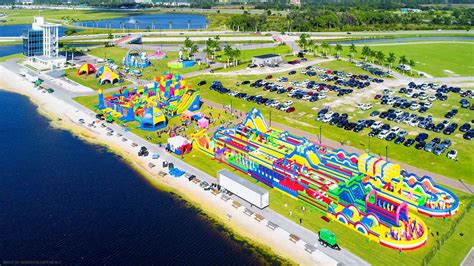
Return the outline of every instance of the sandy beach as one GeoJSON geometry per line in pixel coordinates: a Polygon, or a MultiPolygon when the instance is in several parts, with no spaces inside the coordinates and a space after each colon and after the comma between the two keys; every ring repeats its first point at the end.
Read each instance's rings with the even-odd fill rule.
{"type": "MultiPolygon", "coordinates": [[[[117,136],[116,132],[125,133],[116,129],[114,135],[107,135],[108,131],[102,126],[91,127],[87,125],[95,120],[93,112],[80,109],[73,104],[54,97],[54,94],[43,93],[17,74],[0,65],[0,88],[27,96],[32,102],[38,106],[38,112],[51,120],[52,126],[69,131],[86,141],[91,143],[105,146],[118,155],[140,172],[149,183],[159,189],[174,192],[196,207],[201,209],[214,220],[224,225],[227,229],[236,234],[251,244],[261,247],[267,251],[278,255],[297,264],[306,265],[336,265],[337,261],[318,250],[310,253],[305,250],[305,243],[301,240],[295,243],[289,240],[289,233],[279,227],[274,230],[268,228],[265,220],[259,221],[255,218],[255,214],[249,215],[244,213],[245,207],[232,207],[232,200],[226,201],[222,200],[220,194],[214,195],[208,191],[204,191],[199,185],[188,181],[185,177],[176,178],[169,175],[162,177],[157,174],[161,171],[168,173],[162,166],[162,161],[172,157],[154,145],[148,144],[149,149],[153,148],[160,155],[160,159],[152,159],[151,156],[145,157],[138,157],[137,153],[141,145],[132,148],[132,140],[123,141],[123,136],[117,136]],[[85,120],[84,124],[78,123],[81,118],[85,120]],[[156,165],[150,169],[150,163],[156,165]]],[[[106,124],[114,129],[119,128],[106,124]]],[[[316,243],[307,243],[313,245],[316,243]]]]}

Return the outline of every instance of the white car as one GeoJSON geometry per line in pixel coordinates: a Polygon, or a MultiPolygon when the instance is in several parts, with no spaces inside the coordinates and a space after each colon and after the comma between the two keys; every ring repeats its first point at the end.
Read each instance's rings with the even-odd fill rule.
{"type": "Polygon", "coordinates": [[[428,102],[424,104],[424,107],[429,108],[433,107],[432,106],[432,103],[430,102],[428,102]]]}
{"type": "Polygon", "coordinates": [[[318,97],[318,99],[324,99],[328,96],[325,94],[320,94],[318,97]]]}
{"type": "Polygon", "coordinates": [[[292,100],[289,100],[285,102],[284,105],[289,106],[290,106],[294,103],[293,102],[292,100]]]}
{"type": "Polygon", "coordinates": [[[455,150],[450,150],[447,154],[447,156],[448,158],[453,160],[457,160],[457,151],[455,150]]]}
{"type": "Polygon", "coordinates": [[[415,103],[416,104],[412,104],[409,109],[414,111],[420,109],[421,106],[419,104],[415,103]]]}
{"type": "Polygon", "coordinates": [[[397,134],[400,130],[401,129],[397,126],[396,126],[392,128],[391,127],[390,132],[397,134]]]}
{"type": "Polygon", "coordinates": [[[437,99],[436,96],[430,96],[429,98],[428,96],[428,101],[432,102],[436,100],[437,99]]]}
{"type": "Polygon", "coordinates": [[[389,130],[383,130],[379,133],[378,138],[381,139],[385,139],[388,135],[390,133],[389,130]]]}
{"type": "Polygon", "coordinates": [[[280,103],[279,101],[276,101],[271,104],[269,105],[272,107],[276,107],[281,104],[280,103]]]}
{"type": "Polygon", "coordinates": [[[304,95],[306,96],[303,96],[302,100],[308,100],[313,96],[309,95],[304,95]]]}
{"type": "Polygon", "coordinates": [[[377,121],[373,123],[371,127],[373,129],[377,129],[381,127],[383,126],[381,125],[383,125],[381,121],[377,121]]]}
{"type": "Polygon", "coordinates": [[[333,118],[331,117],[327,117],[326,116],[321,120],[323,123],[327,123],[333,118]]]}

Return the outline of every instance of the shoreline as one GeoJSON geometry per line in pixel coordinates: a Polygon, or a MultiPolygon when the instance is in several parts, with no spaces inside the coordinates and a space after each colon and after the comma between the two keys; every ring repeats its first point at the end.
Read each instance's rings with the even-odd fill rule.
{"type": "MultiPolygon", "coordinates": [[[[279,262],[287,264],[291,263],[307,265],[334,265],[338,263],[318,250],[312,254],[308,253],[302,249],[298,248],[286,238],[286,242],[282,242],[283,235],[268,231],[260,232],[261,228],[257,228],[255,220],[244,215],[242,211],[232,208],[217,197],[203,191],[200,187],[182,178],[176,179],[170,176],[164,177],[159,177],[141,160],[132,154],[131,148],[127,149],[116,143],[110,138],[101,138],[101,134],[76,123],[70,114],[60,108],[68,105],[68,109],[75,108],[69,104],[48,94],[41,93],[18,75],[6,69],[0,64],[0,70],[11,74],[9,79],[16,78],[15,85],[10,85],[6,80],[6,75],[0,79],[0,88],[10,92],[16,93],[26,96],[37,108],[37,112],[48,119],[52,127],[67,131],[85,142],[106,147],[109,151],[115,154],[135,170],[151,185],[155,188],[165,192],[172,192],[176,198],[183,200],[204,213],[206,220],[217,225],[222,226],[225,232],[235,241],[243,241],[263,256],[258,259],[268,256],[276,256],[279,262]],[[58,102],[62,102],[63,106],[57,106],[58,102]]],[[[76,113],[82,112],[76,109],[76,113]]]]}

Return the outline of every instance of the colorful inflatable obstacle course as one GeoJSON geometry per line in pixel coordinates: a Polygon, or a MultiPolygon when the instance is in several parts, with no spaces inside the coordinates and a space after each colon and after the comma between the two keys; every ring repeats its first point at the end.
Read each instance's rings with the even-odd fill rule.
{"type": "Polygon", "coordinates": [[[334,150],[311,142],[304,138],[292,135],[288,132],[268,127],[260,112],[253,108],[242,123],[230,128],[219,128],[210,139],[203,131],[190,137],[194,148],[215,159],[247,174],[270,187],[285,193],[328,218],[339,222],[382,245],[396,249],[415,249],[425,244],[428,237],[428,230],[422,219],[413,213],[416,212],[436,217],[450,216],[457,212],[459,204],[457,197],[451,192],[434,184],[429,176],[421,178],[402,169],[399,165],[388,162],[371,154],[348,154],[343,150],[334,150]]]}
{"type": "Polygon", "coordinates": [[[180,69],[194,67],[192,66],[196,65],[196,62],[192,60],[185,60],[181,61],[177,60],[175,61],[169,61],[167,64],[168,68],[173,69],[180,69]]]}
{"type": "Polygon", "coordinates": [[[115,94],[105,97],[101,88],[99,91],[97,109],[101,111],[104,115],[109,115],[124,122],[138,121],[142,130],[156,130],[167,126],[167,119],[178,115],[186,111],[195,111],[201,108],[199,92],[186,86],[186,81],[179,76],[174,76],[166,73],[163,77],[155,78],[155,82],[141,88],[136,88],[132,90],[124,89],[115,94]]]}
{"type": "Polygon", "coordinates": [[[78,69],[77,74],[78,75],[86,74],[87,75],[94,74],[96,71],[95,67],[91,64],[87,63],[85,63],[78,69]]]}
{"type": "Polygon", "coordinates": [[[151,65],[151,63],[146,53],[147,52],[140,52],[137,50],[129,50],[126,55],[122,60],[122,64],[125,66],[136,68],[145,68],[151,65]]]}

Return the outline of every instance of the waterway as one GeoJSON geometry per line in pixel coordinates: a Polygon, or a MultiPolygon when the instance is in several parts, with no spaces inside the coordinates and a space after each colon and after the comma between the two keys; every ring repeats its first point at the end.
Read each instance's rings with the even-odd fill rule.
{"type": "Polygon", "coordinates": [[[129,264],[140,265],[162,264],[239,265],[260,264],[262,257],[250,247],[234,240],[224,230],[208,220],[196,209],[189,206],[172,194],[158,190],[116,156],[101,147],[83,142],[68,132],[52,128],[47,120],[36,112],[36,107],[24,96],[0,90],[0,104],[2,111],[0,118],[0,190],[0,256],[3,262],[14,261],[18,263],[49,261],[65,264],[129,264]]]}
{"type": "MultiPolygon", "coordinates": [[[[30,24],[16,24],[14,25],[0,25],[0,37],[18,37],[22,35],[24,30],[31,29],[32,25],[30,24]]],[[[59,36],[63,36],[66,30],[67,29],[61,26],[58,28],[58,32],[59,36]]]]}
{"type": "Polygon", "coordinates": [[[454,37],[444,36],[433,36],[431,37],[418,37],[396,38],[381,38],[369,39],[365,39],[346,41],[340,41],[330,42],[330,44],[353,44],[351,43],[357,44],[380,43],[401,43],[417,41],[474,41],[474,36],[461,36],[457,37],[453,36],[454,37]]]}
{"type": "Polygon", "coordinates": [[[91,21],[79,22],[72,24],[76,26],[98,28],[128,29],[146,30],[147,29],[153,30],[154,29],[189,29],[205,29],[207,26],[207,21],[206,16],[194,14],[150,14],[148,15],[142,15],[112,19],[91,21]]]}

